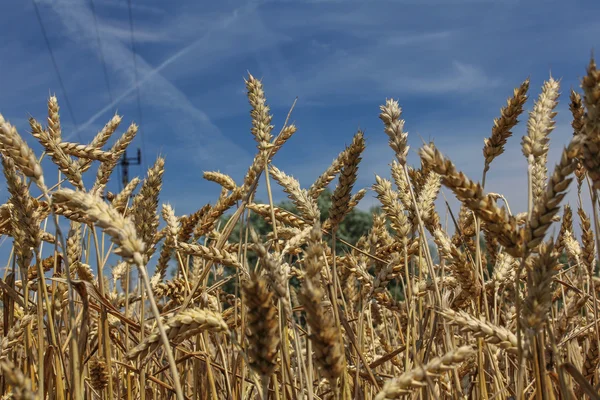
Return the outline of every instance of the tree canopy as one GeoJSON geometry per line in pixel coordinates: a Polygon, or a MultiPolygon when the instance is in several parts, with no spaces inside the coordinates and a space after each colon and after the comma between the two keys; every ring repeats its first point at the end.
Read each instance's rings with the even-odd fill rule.
{"type": "MultiPolygon", "coordinates": [[[[353,244],[357,242],[360,237],[367,234],[373,223],[373,213],[379,212],[379,207],[373,207],[369,211],[365,211],[355,208],[344,218],[339,227],[337,233],[337,237],[342,240],[353,244]]],[[[273,230],[270,223],[260,216],[255,213],[251,213],[248,219],[249,224],[256,232],[259,236],[263,237],[273,230]]],[[[331,190],[325,189],[318,199],[318,206],[321,213],[320,217],[321,223],[327,219],[331,205],[331,190]]],[[[289,199],[276,204],[275,206],[298,215],[298,211],[293,203],[289,199]]],[[[233,241],[238,242],[240,237],[239,224],[234,230],[231,237],[233,241]]],[[[343,252],[349,248],[339,241],[336,245],[336,251],[343,252]]],[[[223,222],[225,222],[230,218],[230,214],[223,217],[223,222]]],[[[266,203],[257,199],[256,203],[266,203]]]]}

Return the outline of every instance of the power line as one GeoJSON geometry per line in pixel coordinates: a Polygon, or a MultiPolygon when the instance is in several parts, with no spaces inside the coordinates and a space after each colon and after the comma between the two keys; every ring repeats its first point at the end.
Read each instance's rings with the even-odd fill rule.
{"type": "Polygon", "coordinates": [[[93,0],[90,0],[91,8],[94,19],[94,23],[96,34],[97,42],[100,54],[101,62],[102,63],[105,82],[111,103],[113,102],[113,96],[111,91],[109,78],[105,60],[99,32],[96,14],[94,2],[93,0]]]}
{"type": "MultiPolygon", "coordinates": [[[[96,12],[95,7],[94,0],[90,0],[91,9],[93,16],[97,42],[100,54],[101,63],[102,63],[104,79],[111,104],[113,103],[113,96],[112,91],[110,85],[110,81],[107,68],[105,59],[101,40],[99,32],[96,12]]],[[[121,186],[122,182],[121,175],[121,170],[117,167],[118,183],[119,192],[125,185],[121,186]]]]}
{"type": "Polygon", "coordinates": [[[43,24],[36,0],[32,0],[37,18],[41,30],[48,50],[51,57],[52,63],[56,73],[67,107],[69,113],[74,125],[79,138],[80,142],[82,142],[82,138],[78,128],[78,124],[75,118],[64,84],[57,65],[56,60],[45,29],[43,24]]]}
{"type": "MultiPolygon", "coordinates": [[[[144,155],[147,155],[146,150],[144,136],[143,131],[144,127],[143,123],[142,114],[141,102],[139,90],[139,84],[137,64],[135,44],[134,35],[133,20],[132,11],[131,0],[128,0],[128,12],[129,16],[130,32],[132,51],[133,60],[134,66],[134,74],[136,91],[137,103],[140,124],[141,130],[140,134],[142,142],[142,147],[144,155]]],[[[145,157],[143,157],[142,164],[144,169],[146,168],[145,161],[145,157]]],[[[126,157],[126,155],[123,156],[126,157]]]]}

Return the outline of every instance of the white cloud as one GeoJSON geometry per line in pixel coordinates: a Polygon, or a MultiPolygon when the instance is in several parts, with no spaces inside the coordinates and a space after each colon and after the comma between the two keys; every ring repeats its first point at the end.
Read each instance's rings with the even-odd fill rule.
{"type": "MultiPolygon", "coordinates": [[[[140,77],[140,90],[145,106],[152,106],[180,120],[173,120],[174,130],[168,134],[173,134],[185,143],[182,152],[189,162],[200,160],[213,162],[225,150],[236,159],[250,158],[248,153],[229,138],[223,135],[206,114],[191,103],[185,94],[162,75],[159,68],[153,68],[140,54],[136,55],[138,72],[140,77]]],[[[50,3],[64,26],[80,44],[86,47],[95,42],[95,31],[93,25],[93,16],[84,1],[75,2],[62,0],[50,3]]],[[[103,42],[104,57],[109,68],[128,84],[129,88],[119,94],[119,99],[123,99],[134,91],[134,75],[131,50],[118,38],[105,35],[103,42]]],[[[193,43],[167,60],[162,66],[193,49],[193,43]]],[[[85,128],[95,121],[102,113],[97,113],[81,127],[85,128]]],[[[165,143],[170,141],[155,136],[152,140],[165,143]]],[[[98,51],[94,45],[91,51],[98,51]]],[[[107,106],[112,108],[114,104],[107,106]]]]}
{"type": "MultiPolygon", "coordinates": [[[[106,35],[110,37],[118,39],[125,43],[131,42],[130,41],[131,34],[129,25],[122,21],[114,21],[110,22],[106,22],[99,25],[99,31],[102,36],[106,35]]],[[[160,29],[149,30],[136,28],[134,33],[136,43],[164,43],[175,42],[174,38],[164,34],[164,32],[160,29]]]]}

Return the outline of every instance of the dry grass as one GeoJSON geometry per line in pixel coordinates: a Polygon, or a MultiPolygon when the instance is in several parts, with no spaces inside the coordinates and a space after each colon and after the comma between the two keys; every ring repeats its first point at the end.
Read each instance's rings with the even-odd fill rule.
{"type": "Polygon", "coordinates": [[[521,147],[529,165],[528,212],[513,216],[503,196],[485,192],[485,180],[494,160],[501,156],[528,98],[529,79],[517,87],[493,123],[490,137],[484,140],[481,184],[464,174],[431,142],[418,150],[422,162],[416,167],[407,166],[408,138],[399,102],[387,99],[381,108],[382,127],[396,156],[391,166],[392,181],[377,175],[371,189],[382,205],[370,230],[343,254],[336,252],[339,226],[368,191],[355,188],[365,141],[361,130],[315,182],[306,186],[274,165],[275,155],[297,130],[288,120],[276,135],[262,82],[250,75],[246,81],[257,153],[242,182],[216,171],[204,172],[204,178],[222,186],[220,198],[188,215],[178,215],[171,205],[159,203],[165,159],[158,157],[143,180],[135,178],[118,194],[104,190],[118,161],[138,131],[133,123],[109,149],[104,149],[122,119],[115,115],[89,144],[63,142],[58,99],[49,97],[47,125],[30,118],[31,132],[57,170],[43,172],[39,158],[16,129],[0,115],[0,152],[10,200],[0,207],[0,232],[12,238],[11,258],[0,282],[0,395],[8,399],[376,399],[572,399],[586,397],[598,400],[600,331],[598,317],[598,189],[600,185],[600,73],[592,59],[582,82],[582,93],[570,92],[573,134],[554,170],[546,166],[561,84],[552,78],[545,82],[529,116],[521,147]],[[442,185],[452,191],[461,203],[461,210],[453,210],[451,233],[439,221],[448,211],[434,207],[442,185]],[[279,185],[298,209],[298,214],[272,206],[273,184],[279,185]],[[574,234],[573,208],[562,201],[577,177],[579,238],[574,234]],[[266,220],[273,231],[260,237],[248,223],[251,212],[266,220]],[[317,198],[337,178],[330,210],[320,210],[317,198]],[[254,203],[255,188],[264,181],[270,197],[267,204],[254,203]],[[584,210],[580,200],[589,192],[593,209],[584,210]],[[68,233],[60,231],[61,219],[70,221],[68,233]],[[47,187],[55,171],[59,178],[57,185],[47,187]],[[242,233],[238,242],[231,238],[236,227],[242,233]],[[174,276],[168,277],[169,262],[175,267],[174,276]],[[256,263],[249,263],[249,251],[256,256],[256,263]],[[148,265],[157,266],[151,280],[148,265]],[[88,171],[98,163],[95,178],[88,171]]]}

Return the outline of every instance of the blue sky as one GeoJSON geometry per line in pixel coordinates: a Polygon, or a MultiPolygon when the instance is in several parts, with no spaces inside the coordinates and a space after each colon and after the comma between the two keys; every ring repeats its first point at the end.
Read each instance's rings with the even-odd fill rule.
{"type": "MultiPolygon", "coordinates": [[[[410,163],[419,161],[415,153],[422,139],[434,139],[439,148],[475,180],[481,179],[483,139],[489,135],[493,119],[517,85],[531,76],[529,110],[544,80],[551,76],[561,79],[561,101],[556,129],[551,136],[550,166],[554,164],[571,134],[568,95],[570,88],[577,88],[593,49],[598,47],[600,1],[486,1],[482,0],[410,1],[193,1],[131,0],[142,115],[138,114],[127,0],[94,0],[98,30],[113,100],[106,86],[90,0],[36,0],[79,128],[74,127],[31,2],[0,2],[0,23],[4,32],[0,47],[2,58],[0,65],[0,111],[29,141],[27,115],[45,119],[47,94],[55,92],[62,107],[63,137],[88,142],[116,111],[125,118],[118,132],[122,133],[131,121],[144,123],[131,149],[142,147],[147,168],[159,153],[166,157],[165,183],[161,201],[172,203],[177,214],[186,214],[217,198],[219,187],[202,179],[202,171],[221,170],[240,182],[255,153],[243,77],[249,72],[262,79],[277,130],[281,125],[296,95],[299,99],[292,117],[299,131],[273,160],[276,166],[299,179],[303,187],[308,187],[350,140],[359,127],[366,131],[367,148],[360,169],[359,188],[371,186],[375,173],[387,177],[393,156],[378,117],[379,107],[389,96],[400,100],[411,146],[410,163]]],[[[505,153],[495,161],[488,176],[487,190],[506,193],[514,212],[524,211],[526,198],[526,162],[519,148],[526,121],[525,115],[505,153]]],[[[371,191],[359,206],[364,210],[377,203],[371,191]]],[[[145,169],[132,166],[130,176],[144,176],[145,169]]],[[[4,183],[0,184],[0,198],[7,196],[4,183]]],[[[119,190],[115,179],[109,190],[119,190]]],[[[285,197],[278,191],[276,200],[285,197]]]]}

